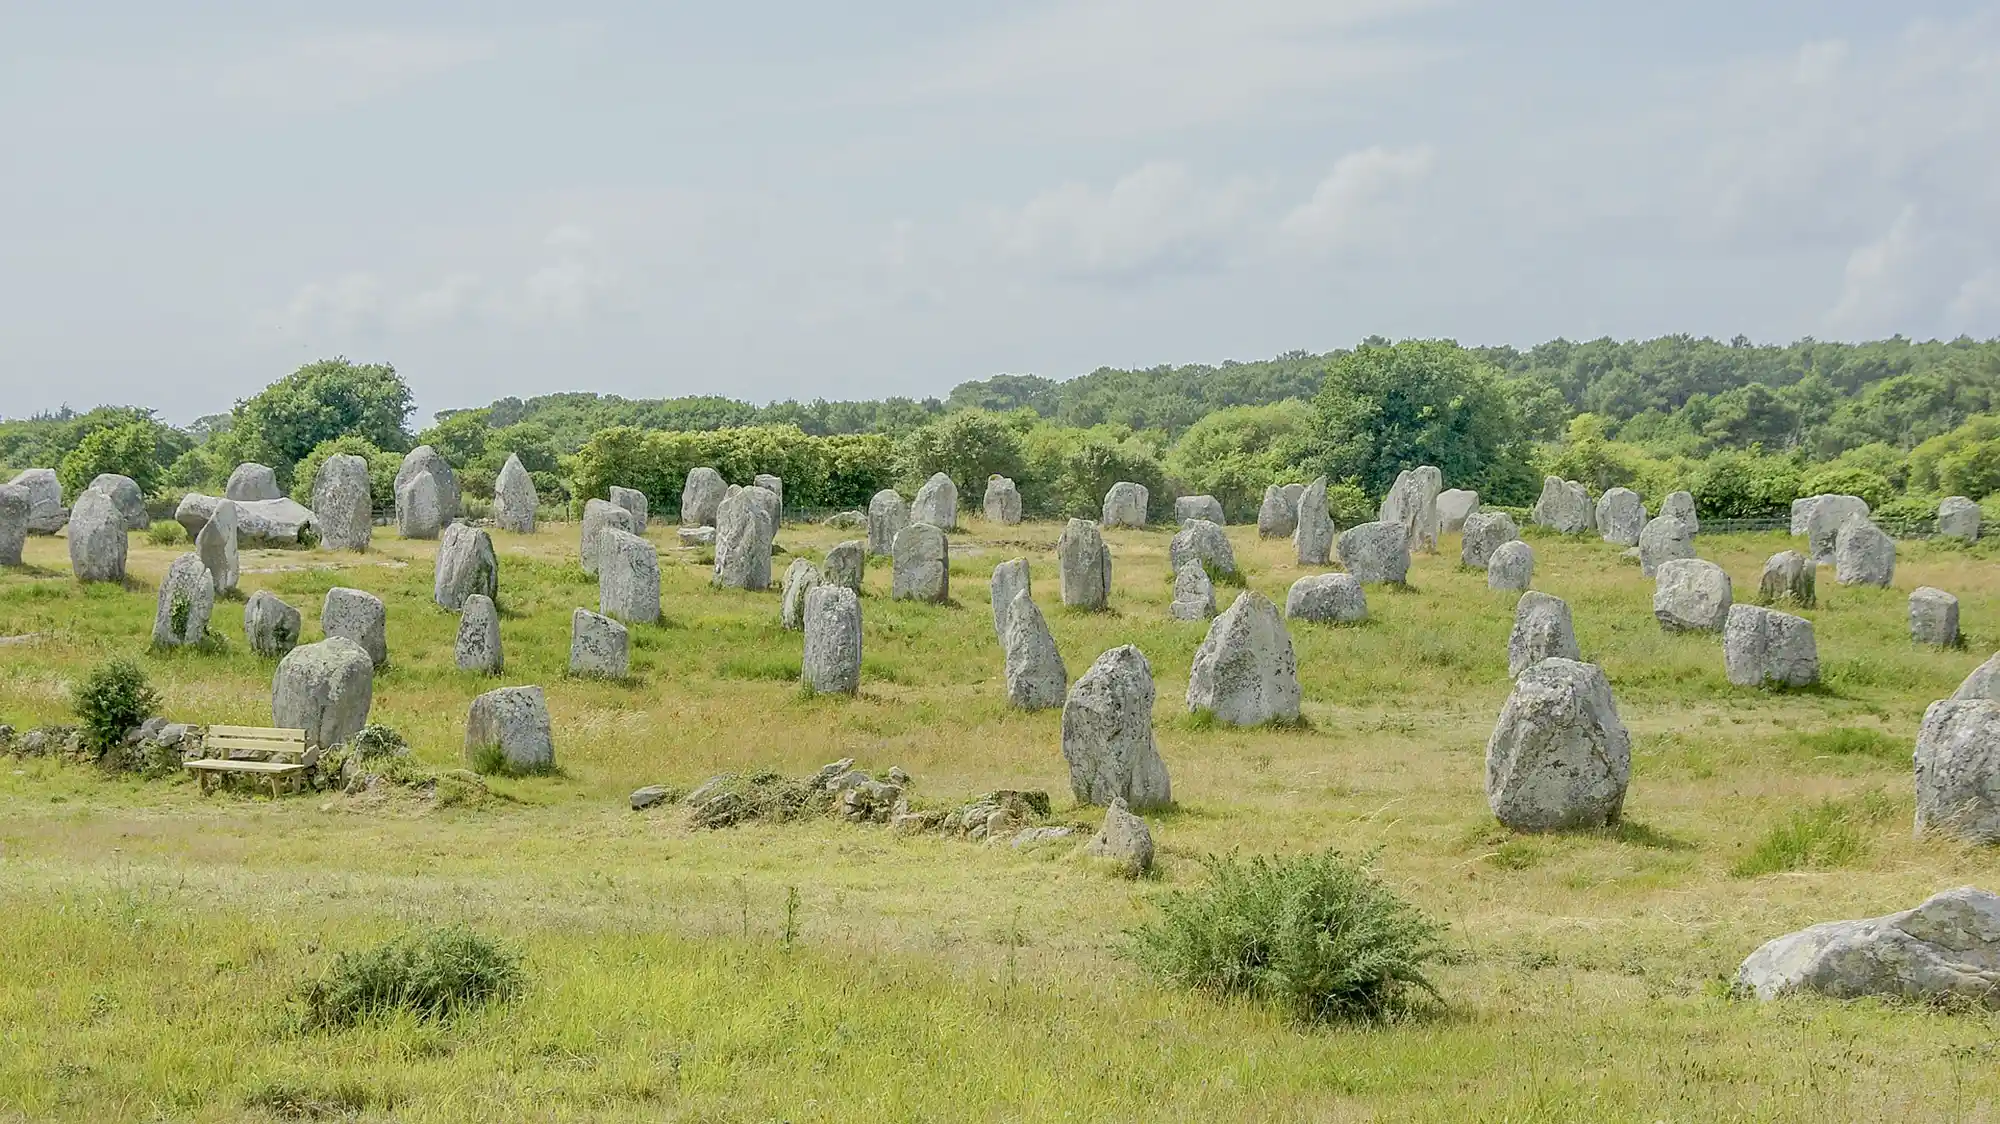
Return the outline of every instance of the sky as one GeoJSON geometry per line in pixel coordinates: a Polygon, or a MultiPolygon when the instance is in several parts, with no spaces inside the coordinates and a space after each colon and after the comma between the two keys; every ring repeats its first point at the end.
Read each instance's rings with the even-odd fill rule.
{"type": "Polygon", "coordinates": [[[752,400],[944,395],[955,383],[1010,371],[1066,378],[1097,368],[1264,358],[1297,348],[1324,352],[1374,334],[1494,343],[1686,333],[1755,339],[2000,336],[2000,0],[1681,0],[1673,5],[1610,0],[1084,0],[1014,4],[905,0],[823,3],[180,2],[14,0],[0,19],[0,417],[105,403],[149,405],[174,422],[220,411],[302,364],[328,355],[395,364],[429,412],[570,389],[653,397],[713,393],[752,400]]]}

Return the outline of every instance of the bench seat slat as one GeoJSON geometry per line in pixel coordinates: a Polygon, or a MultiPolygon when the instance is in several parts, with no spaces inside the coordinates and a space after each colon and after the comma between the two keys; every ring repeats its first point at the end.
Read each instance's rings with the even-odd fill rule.
{"type": "Polygon", "coordinates": [[[184,762],[184,768],[216,772],[279,773],[302,772],[307,766],[294,762],[268,762],[219,759],[197,759],[184,762]]]}

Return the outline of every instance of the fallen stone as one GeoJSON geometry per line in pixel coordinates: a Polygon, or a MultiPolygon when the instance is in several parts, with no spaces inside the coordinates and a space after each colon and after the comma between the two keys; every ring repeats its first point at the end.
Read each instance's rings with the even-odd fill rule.
{"type": "Polygon", "coordinates": [[[1364,623],[1368,618],[1368,609],[1363,588],[1353,575],[1342,573],[1306,575],[1298,580],[1288,590],[1285,612],[1287,619],[1343,625],[1364,623]]]}
{"type": "Polygon", "coordinates": [[[1766,1002],[1797,993],[1811,993],[1842,1001],[1870,997],[1919,1002],[1956,998],[1989,1008],[2000,1006],[2000,897],[1968,885],[1939,893],[1913,909],[1873,919],[1826,922],[1768,941],[1742,963],[1734,980],[1735,992],[1766,1002]]]}
{"type": "Polygon", "coordinates": [[[643,811],[665,802],[671,791],[664,786],[650,785],[638,789],[630,794],[629,803],[632,811],[643,811]]]}
{"type": "Polygon", "coordinates": [[[677,533],[680,544],[685,547],[713,546],[716,536],[715,528],[711,526],[678,528],[677,533]]]}

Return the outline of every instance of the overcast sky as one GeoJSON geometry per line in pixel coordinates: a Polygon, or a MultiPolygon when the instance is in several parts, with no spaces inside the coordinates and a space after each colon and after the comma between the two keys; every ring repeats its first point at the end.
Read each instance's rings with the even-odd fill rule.
{"type": "Polygon", "coordinates": [[[1099,366],[1247,359],[1348,345],[1371,333],[1492,343],[1682,332],[1755,338],[2000,335],[2000,0],[1480,0],[1087,0],[1010,4],[912,0],[848,3],[160,3],[20,0],[0,12],[0,416],[109,402],[151,405],[176,422],[218,410],[318,356],[394,362],[424,411],[560,390],[750,398],[922,396],[1001,371],[1069,377],[1099,366]]]}

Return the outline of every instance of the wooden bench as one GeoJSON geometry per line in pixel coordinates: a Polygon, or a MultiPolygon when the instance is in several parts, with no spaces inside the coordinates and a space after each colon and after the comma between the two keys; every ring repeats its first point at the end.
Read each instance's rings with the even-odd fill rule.
{"type": "Polygon", "coordinates": [[[207,728],[202,749],[209,756],[184,762],[184,767],[197,773],[205,796],[219,780],[231,774],[263,777],[268,781],[272,798],[279,798],[281,785],[295,788],[318,759],[319,747],[307,747],[304,730],[214,725],[207,728]],[[260,756],[238,758],[238,754],[255,754],[260,756]]]}

